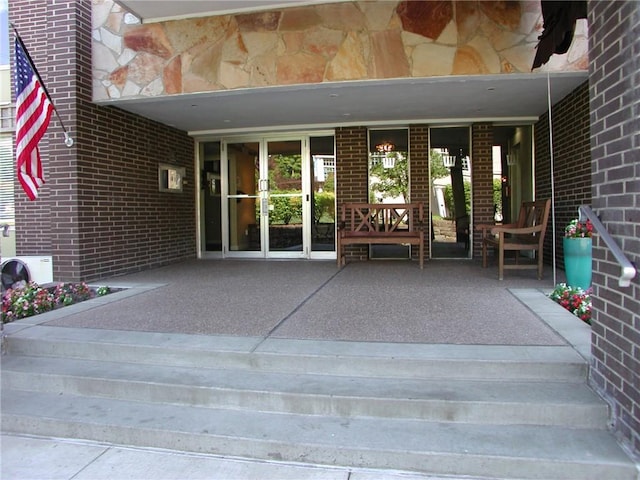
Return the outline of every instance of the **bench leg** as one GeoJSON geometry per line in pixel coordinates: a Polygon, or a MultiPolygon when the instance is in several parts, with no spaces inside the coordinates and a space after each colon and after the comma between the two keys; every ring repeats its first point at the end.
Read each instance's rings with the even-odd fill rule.
{"type": "Polygon", "coordinates": [[[503,280],[504,266],[504,257],[505,253],[503,248],[499,248],[499,265],[498,263],[499,271],[499,280],[503,280]]]}

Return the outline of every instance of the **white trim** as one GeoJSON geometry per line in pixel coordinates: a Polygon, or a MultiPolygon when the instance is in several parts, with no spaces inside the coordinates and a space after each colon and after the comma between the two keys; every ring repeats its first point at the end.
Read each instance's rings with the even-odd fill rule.
{"type": "Polygon", "coordinates": [[[360,121],[344,122],[334,122],[330,124],[318,124],[275,126],[248,128],[221,129],[194,131],[186,132],[190,136],[194,137],[209,136],[228,136],[256,134],[265,135],[281,132],[293,133],[316,132],[330,129],[334,131],[338,128],[356,126],[382,128],[398,128],[405,126],[420,124],[432,127],[461,126],[467,126],[479,123],[485,123],[489,122],[495,125],[501,125],[531,123],[539,122],[539,117],[486,117],[469,119],[469,118],[432,119],[426,118],[410,120],[405,119],[393,121],[388,120],[369,122],[360,121]]]}

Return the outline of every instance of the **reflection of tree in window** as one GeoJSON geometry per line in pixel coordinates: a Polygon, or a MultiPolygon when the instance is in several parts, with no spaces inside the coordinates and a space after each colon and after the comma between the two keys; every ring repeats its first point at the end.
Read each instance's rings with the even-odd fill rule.
{"type": "Polygon", "coordinates": [[[293,191],[299,191],[300,180],[302,175],[301,168],[301,155],[270,155],[269,160],[269,181],[281,189],[296,187],[293,191]]]}
{"type": "Polygon", "coordinates": [[[407,202],[409,197],[409,180],[408,157],[406,152],[393,151],[385,154],[386,158],[395,160],[385,164],[383,157],[371,155],[369,159],[369,170],[370,182],[369,201],[373,203],[378,202],[383,202],[388,199],[402,203],[407,202]],[[392,162],[394,166],[390,166],[392,162]]]}
{"type": "Polygon", "coordinates": [[[301,192],[301,179],[302,175],[301,166],[301,155],[270,155],[269,160],[269,182],[271,186],[270,190],[271,196],[270,202],[273,207],[269,214],[269,224],[280,224],[301,223],[302,219],[302,202],[300,197],[277,197],[272,195],[285,194],[296,194],[301,192]]]}
{"type": "Polygon", "coordinates": [[[444,166],[444,164],[441,151],[437,149],[430,149],[430,171],[432,183],[434,179],[443,178],[449,176],[450,172],[448,168],[444,166]]]}

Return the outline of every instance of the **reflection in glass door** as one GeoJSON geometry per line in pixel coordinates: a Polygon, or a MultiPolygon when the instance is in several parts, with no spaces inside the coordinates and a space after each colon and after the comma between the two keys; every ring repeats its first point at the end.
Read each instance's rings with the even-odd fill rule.
{"type": "Polygon", "coordinates": [[[304,191],[303,176],[306,172],[303,162],[302,139],[280,140],[232,142],[226,144],[227,170],[227,190],[226,201],[228,216],[227,239],[228,253],[239,252],[245,257],[300,258],[306,252],[304,239],[305,225],[309,216],[304,207],[304,200],[309,195],[304,191]]]}
{"type": "Polygon", "coordinates": [[[472,213],[470,139],[469,127],[435,127],[430,129],[430,181],[432,198],[430,215],[431,227],[431,258],[471,258],[472,213]]]}
{"type": "Polygon", "coordinates": [[[261,180],[260,161],[260,142],[243,142],[241,143],[230,143],[226,145],[227,159],[227,182],[228,236],[227,240],[229,252],[261,252],[261,226],[260,203],[261,196],[260,189],[261,180]]]}
{"type": "Polygon", "coordinates": [[[306,215],[303,208],[302,142],[299,140],[267,141],[266,167],[268,176],[262,200],[262,215],[268,220],[267,256],[284,256],[283,252],[290,252],[299,257],[303,250],[303,219],[306,215]],[[272,252],[282,252],[276,255],[272,252]],[[266,204],[266,212],[263,210],[266,204]]]}
{"type": "Polygon", "coordinates": [[[336,210],[335,201],[335,151],[333,135],[311,137],[309,142],[311,162],[309,173],[311,188],[310,216],[311,220],[311,258],[335,259],[336,210]]]}

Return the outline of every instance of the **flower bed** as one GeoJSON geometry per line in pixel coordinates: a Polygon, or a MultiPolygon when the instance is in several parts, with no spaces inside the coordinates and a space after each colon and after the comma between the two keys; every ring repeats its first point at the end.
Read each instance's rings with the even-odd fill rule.
{"type": "Polygon", "coordinates": [[[549,295],[549,297],[586,323],[591,325],[592,301],[591,303],[590,289],[586,291],[578,287],[571,287],[564,283],[559,283],[549,295]]]}
{"type": "Polygon", "coordinates": [[[100,296],[106,295],[112,292],[111,288],[106,286],[94,288],[89,286],[85,283],[62,283],[49,287],[40,287],[34,281],[22,287],[8,290],[2,295],[2,323],[8,323],[23,318],[42,313],[100,296]]]}

